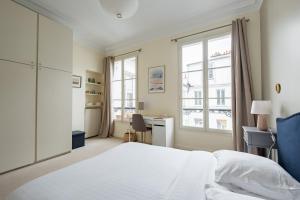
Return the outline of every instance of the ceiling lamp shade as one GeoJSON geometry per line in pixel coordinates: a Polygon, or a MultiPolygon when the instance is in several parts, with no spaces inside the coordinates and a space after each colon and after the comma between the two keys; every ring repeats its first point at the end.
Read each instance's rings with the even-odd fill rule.
{"type": "Polygon", "coordinates": [[[136,12],[138,8],[138,0],[99,0],[102,7],[106,13],[116,19],[127,19],[133,16],[136,12]]]}

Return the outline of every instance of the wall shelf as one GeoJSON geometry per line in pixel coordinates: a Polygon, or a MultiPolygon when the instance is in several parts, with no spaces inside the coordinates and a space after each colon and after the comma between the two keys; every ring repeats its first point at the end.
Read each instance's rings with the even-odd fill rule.
{"type": "Polygon", "coordinates": [[[103,108],[100,106],[93,105],[91,106],[87,106],[86,104],[85,108],[88,109],[92,109],[103,108]]]}
{"type": "Polygon", "coordinates": [[[86,85],[90,85],[100,87],[104,87],[104,85],[102,84],[92,83],[86,82],[86,85]]]}
{"type": "Polygon", "coordinates": [[[87,96],[101,96],[101,94],[88,94],[86,93],[87,96]]]}
{"type": "Polygon", "coordinates": [[[103,73],[89,70],[86,70],[86,74],[84,82],[85,90],[85,122],[85,127],[86,137],[90,137],[93,136],[98,135],[100,127],[101,115],[101,111],[103,108],[103,103],[104,99],[103,96],[105,89],[105,76],[103,73]]]}

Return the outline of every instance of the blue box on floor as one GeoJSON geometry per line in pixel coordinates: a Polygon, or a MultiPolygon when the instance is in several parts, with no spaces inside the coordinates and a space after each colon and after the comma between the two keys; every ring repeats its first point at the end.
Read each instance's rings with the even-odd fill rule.
{"type": "Polygon", "coordinates": [[[72,131],[72,149],[75,149],[80,147],[85,146],[85,132],[83,131],[72,131]]]}

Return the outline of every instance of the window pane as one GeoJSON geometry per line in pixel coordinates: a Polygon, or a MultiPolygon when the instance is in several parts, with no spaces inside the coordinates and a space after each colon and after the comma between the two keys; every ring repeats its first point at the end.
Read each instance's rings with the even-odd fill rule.
{"type": "Polygon", "coordinates": [[[203,110],[189,109],[183,109],[182,112],[182,122],[183,126],[191,127],[195,127],[202,128],[204,124],[203,117],[203,110]]]}
{"type": "Polygon", "coordinates": [[[203,42],[187,45],[182,47],[182,73],[182,90],[182,98],[192,98],[190,99],[182,99],[182,125],[190,127],[204,127],[203,114],[203,55],[203,42]]]}
{"type": "Polygon", "coordinates": [[[231,67],[229,66],[230,67],[226,67],[220,68],[210,69],[213,73],[213,77],[211,78],[209,78],[208,83],[210,87],[218,85],[218,86],[223,85],[225,85],[231,87],[231,67]]]}
{"type": "Polygon", "coordinates": [[[198,43],[183,46],[182,49],[182,72],[198,70],[202,70],[203,68],[203,46],[202,42],[198,43]]]}
{"type": "Polygon", "coordinates": [[[132,57],[132,58],[125,59],[124,62],[124,78],[127,79],[132,79],[136,77],[136,57],[132,57]]]}
{"type": "Polygon", "coordinates": [[[111,89],[112,93],[112,99],[117,99],[121,100],[122,96],[122,90],[121,86],[122,88],[121,83],[123,82],[119,81],[115,81],[113,82],[112,83],[112,91],[111,89]]]}
{"type": "Polygon", "coordinates": [[[208,85],[208,94],[209,102],[208,100],[209,114],[209,128],[215,129],[228,130],[232,130],[231,101],[231,38],[230,34],[225,36],[209,40],[208,41],[208,78],[209,76],[208,85]]]}
{"type": "Polygon", "coordinates": [[[198,93],[196,92],[199,92],[203,94],[203,72],[201,71],[198,71],[194,72],[188,72],[182,73],[182,98],[198,98],[198,97],[194,95],[198,93]]]}
{"type": "Polygon", "coordinates": [[[213,129],[228,130],[232,130],[232,115],[231,110],[226,110],[228,111],[222,110],[209,110],[209,127],[213,129]]]}
{"type": "Polygon", "coordinates": [[[136,100],[125,100],[124,105],[124,119],[130,119],[135,112],[136,105],[134,104],[136,104],[136,100]]]}
{"type": "Polygon", "coordinates": [[[216,60],[224,58],[230,58],[231,52],[231,35],[227,35],[225,36],[216,38],[209,40],[208,41],[208,59],[211,60],[216,60]]]}
{"type": "Polygon", "coordinates": [[[116,119],[121,120],[121,108],[122,108],[121,104],[121,100],[112,100],[112,119],[116,119]]]}
{"type": "Polygon", "coordinates": [[[131,79],[129,80],[125,80],[124,83],[124,93],[125,91],[124,98],[127,99],[136,99],[136,79],[131,79]]]}
{"type": "Polygon", "coordinates": [[[113,73],[112,71],[113,75],[112,73],[112,78],[113,82],[115,80],[121,80],[122,74],[122,62],[120,61],[116,61],[114,64],[113,73]]]}

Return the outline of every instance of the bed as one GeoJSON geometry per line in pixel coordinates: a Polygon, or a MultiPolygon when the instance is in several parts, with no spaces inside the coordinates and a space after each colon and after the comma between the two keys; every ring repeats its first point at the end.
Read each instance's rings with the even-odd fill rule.
{"type": "MultiPolygon", "coordinates": [[[[253,155],[244,153],[224,150],[211,153],[203,151],[187,151],[136,143],[124,143],[108,151],[90,159],[80,162],[36,179],[22,186],[8,196],[6,200],[121,200],[236,200],[259,200],[264,199],[287,200],[300,200],[300,183],[288,173],[290,167],[286,160],[285,151],[281,151],[281,160],[285,165],[285,170],[276,163],[268,159],[253,155]]],[[[291,128],[291,120],[300,127],[300,114],[285,120],[280,120],[279,134],[291,134],[290,128],[288,133],[284,133],[286,124],[291,128]]],[[[292,173],[298,175],[299,170],[292,167],[292,173]]],[[[293,133],[293,139],[299,141],[300,133],[296,137],[293,133]]],[[[285,143],[286,136],[282,138],[279,144],[285,143]]],[[[294,148],[300,149],[297,142],[294,148]]],[[[279,150],[286,148],[279,145],[279,150]]],[[[291,159],[289,154],[287,159],[291,159]]]]}
{"type": "Polygon", "coordinates": [[[199,200],[204,199],[204,190],[205,184],[213,181],[213,169],[216,163],[214,158],[211,153],[198,151],[192,152],[142,144],[138,143],[125,143],[98,156],[78,163],[36,179],[24,185],[11,194],[7,199],[12,200],[42,200],[46,199],[57,200],[64,200],[68,199],[77,200],[92,200],[96,199],[115,200],[120,199],[125,200],[140,199],[151,200],[168,199],[173,200],[182,199],[199,200]]]}

